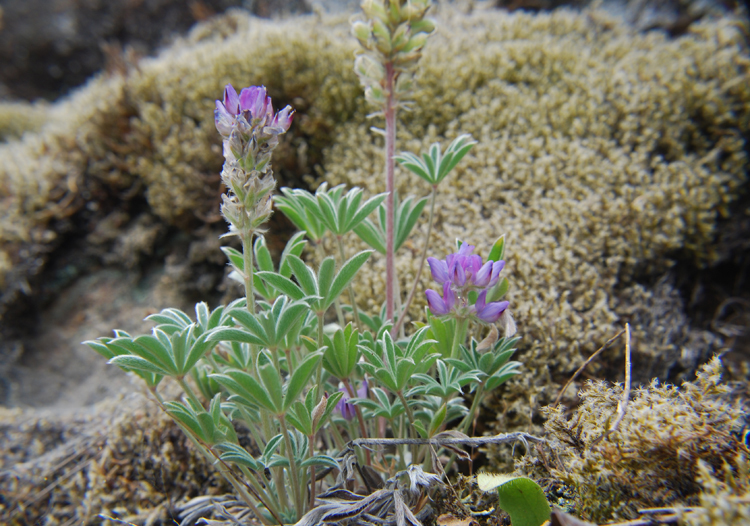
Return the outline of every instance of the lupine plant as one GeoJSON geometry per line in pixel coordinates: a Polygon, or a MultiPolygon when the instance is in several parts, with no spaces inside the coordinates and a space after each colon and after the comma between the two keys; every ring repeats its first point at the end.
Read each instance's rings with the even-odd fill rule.
{"type": "MultiPolygon", "coordinates": [[[[456,252],[441,259],[427,257],[437,189],[475,143],[468,134],[457,137],[444,152],[437,143],[421,156],[406,152],[394,156],[396,110],[409,94],[420,53],[435,25],[426,17],[430,0],[365,0],[362,5],[365,17],[353,24],[353,33],[366,51],[354,61],[369,101],[377,106],[385,120],[386,192],[367,198],[361,189],[321,185],[316,192],[285,188],[276,196],[271,160],[280,137],[289,130],[295,111],[288,106],[277,112],[263,85],[237,90],[227,84],[222,100],[216,101],[215,124],[223,142],[224,164],[221,176],[226,190],[220,210],[229,225],[227,236],[238,236],[240,248],[224,247],[233,278],[244,285],[244,297],[212,310],[203,302],[195,306],[195,319],[175,308],[148,317],[155,325],[151,334],[132,336],[122,331],[86,344],[116,365],[141,377],[157,402],[235,489],[235,498],[214,502],[213,511],[226,520],[237,520],[230,507],[267,525],[297,523],[302,526],[332,523],[366,514],[383,519],[396,515],[418,526],[420,519],[412,512],[421,491],[441,480],[440,436],[459,437],[470,431],[486,394],[519,372],[520,363],[510,360],[517,340],[508,302],[502,299],[510,283],[502,277],[505,237],[496,240],[485,263],[472,245],[459,242],[456,252]],[[419,271],[426,259],[440,291],[426,290],[426,317],[407,335],[403,323],[420,279],[419,273],[405,301],[396,303],[390,287],[381,314],[360,312],[351,283],[374,251],[361,251],[346,260],[344,248],[349,235],[356,234],[387,259],[385,282],[390,285],[396,280],[393,256],[418,222],[429,197],[408,196],[399,202],[393,183],[395,161],[429,184],[430,200],[427,234],[419,271]],[[263,237],[274,204],[300,229],[289,241],[276,265],[263,237]],[[302,259],[308,238],[322,251],[321,240],[330,233],[335,238],[337,254],[322,254],[315,269],[302,259]],[[393,448],[371,450],[354,447],[360,440],[385,440],[386,435],[402,441],[393,448]],[[183,397],[166,401],[159,386],[168,376],[183,389],[183,397]],[[357,477],[367,489],[364,495],[351,492],[357,477]],[[500,339],[497,324],[504,327],[506,336],[500,339]],[[346,291],[348,306],[339,299],[346,291]]],[[[210,510],[206,498],[195,500],[184,513],[187,523],[210,510]]]]}

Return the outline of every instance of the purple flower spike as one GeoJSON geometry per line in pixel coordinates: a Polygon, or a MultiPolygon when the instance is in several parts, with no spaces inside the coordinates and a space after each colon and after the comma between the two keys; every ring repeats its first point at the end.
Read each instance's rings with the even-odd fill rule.
{"type": "Polygon", "coordinates": [[[486,297],[487,291],[483,290],[479,295],[475,304],[476,316],[483,321],[490,323],[495,323],[509,306],[509,301],[492,302],[488,304],[486,302],[486,297]]]}
{"type": "Polygon", "coordinates": [[[450,281],[450,276],[448,270],[448,266],[445,261],[437,259],[433,257],[429,257],[427,260],[430,267],[433,279],[439,283],[442,284],[450,281]]]}

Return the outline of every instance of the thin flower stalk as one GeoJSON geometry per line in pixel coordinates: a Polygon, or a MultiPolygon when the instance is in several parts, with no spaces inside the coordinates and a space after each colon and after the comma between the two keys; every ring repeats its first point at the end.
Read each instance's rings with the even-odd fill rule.
{"type": "Polygon", "coordinates": [[[428,221],[428,228],[416,276],[414,282],[401,311],[401,313],[396,323],[392,329],[390,334],[395,335],[397,331],[401,328],[417,289],[420,282],[421,276],[427,256],[434,219],[434,210],[437,192],[437,185],[432,185],[431,197],[428,221]]]}

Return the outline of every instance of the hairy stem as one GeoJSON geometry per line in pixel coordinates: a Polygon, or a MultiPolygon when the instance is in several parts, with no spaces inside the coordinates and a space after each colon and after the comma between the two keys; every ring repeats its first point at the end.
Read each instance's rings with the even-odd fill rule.
{"type": "Polygon", "coordinates": [[[292,490],[294,498],[297,516],[296,517],[298,521],[302,517],[304,510],[304,501],[302,493],[302,488],[300,484],[298,469],[291,442],[289,432],[286,426],[285,418],[283,414],[279,420],[285,444],[287,457],[290,463],[289,471],[292,484],[292,490]]]}
{"type": "MultiPolygon", "coordinates": [[[[354,406],[359,426],[360,435],[364,438],[368,436],[365,425],[365,422],[359,406],[354,406]]],[[[344,385],[350,398],[356,398],[356,393],[350,383],[347,377],[342,380],[344,385]]],[[[366,465],[371,465],[371,456],[369,450],[365,450],[366,460],[366,465]]]]}
{"type": "Polygon", "coordinates": [[[452,342],[451,353],[451,357],[454,359],[459,359],[460,353],[459,346],[464,343],[469,322],[469,318],[460,318],[456,320],[456,329],[454,333],[454,337],[452,342]]]}
{"type": "Polygon", "coordinates": [[[482,398],[484,394],[484,384],[480,384],[475,393],[474,398],[472,402],[471,408],[458,428],[465,434],[468,434],[473,423],[476,417],[476,414],[479,408],[482,398]]]}
{"type": "MultiPolygon", "coordinates": [[[[358,331],[362,333],[362,328],[359,316],[354,290],[351,283],[347,286],[352,309],[354,318],[358,331]]],[[[341,236],[336,236],[338,246],[340,255],[342,261],[342,265],[346,262],[346,258],[342,241],[341,236]]]]}
{"type": "Polygon", "coordinates": [[[251,314],[255,314],[255,307],[253,281],[254,262],[253,243],[254,231],[248,230],[242,233],[242,237],[244,264],[244,278],[245,292],[247,300],[247,309],[251,314]]]}
{"type": "Polygon", "coordinates": [[[392,321],[394,317],[394,290],[393,286],[395,278],[394,229],[394,193],[395,189],[394,174],[395,167],[394,162],[396,131],[396,111],[395,78],[396,74],[393,62],[388,60],[385,64],[385,91],[387,95],[384,111],[385,117],[385,160],[386,182],[386,276],[386,319],[392,321]]]}
{"type": "Polygon", "coordinates": [[[402,309],[399,318],[391,330],[391,335],[394,336],[402,324],[406,316],[411,303],[415,295],[420,280],[429,246],[434,217],[434,210],[437,192],[437,185],[432,185],[431,199],[428,222],[428,228],[418,270],[411,289],[402,309]]]}

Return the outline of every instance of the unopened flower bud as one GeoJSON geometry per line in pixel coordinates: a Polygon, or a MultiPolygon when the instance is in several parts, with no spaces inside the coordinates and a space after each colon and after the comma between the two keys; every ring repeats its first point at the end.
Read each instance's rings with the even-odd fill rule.
{"type": "Polygon", "coordinates": [[[404,52],[418,51],[424,46],[429,36],[427,33],[420,32],[412,36],[402,50],[404,52]]]}
{"type": "Polygon", "coordinates": [[[377,19],[373,23],[373,31],[372,33],[374,37],[376,47],[383,55],[389,55],[392,49],[391,36],[390,31],[384,23],[377,19]]]}
{"type": "Polygon", "coordinates": [[[315,429],[323,415],[327,406],[328,398],[328,394],[325,392],[320,401],[313,409],[311,414],[312,418],[313,429],[315,429]]]}
{"type": "Polygon", "coordinates": [[[432,20],[428,19],[417,20],[411,21],[411,29],[413,33],[423,32],[426,33],[432,33],[435,29],[435,24],[432,20]]]}
{"type": "Polygon", "coordinates": [[[408,23],[401,23],[396,29],[391,39],[393,50],[397,52],[401,50],[407,43],[409,39],[411,32],[410,27],[408,23]]]}
{"type": "Polygon", "coordinates": [[[382,0],[363,0],[361,7],[366,16],[371,20],[378,19],[385,23],[388,19],[388,17],[382,0]]]}
{"type": "Polygon", "coordinates": [[[372,34],[372,30],[369,24],[364,22],[358,21],[353,24],[352,29],[352,33],[360,42],[365,48],[372,34]]]}

